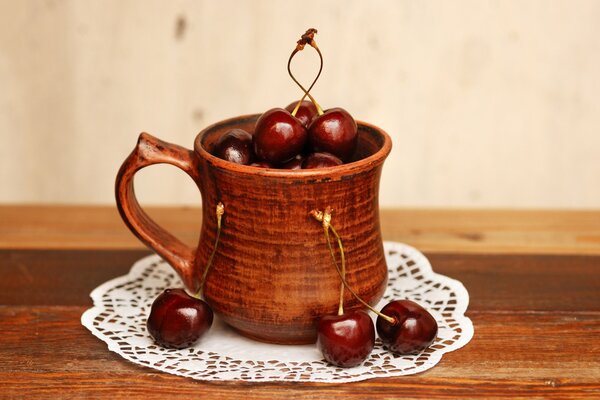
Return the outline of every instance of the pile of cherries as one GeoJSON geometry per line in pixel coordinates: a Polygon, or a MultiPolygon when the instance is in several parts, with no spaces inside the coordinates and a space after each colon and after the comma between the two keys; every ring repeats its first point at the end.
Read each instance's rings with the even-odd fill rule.
{"type": "Polygon", "coordinates": [[[260,116],[252,133],[239,129],[234,129],[225,133],[212,148],[213,155],[234,163],[267,168],[278,168],[292,170],[321,168],[337,166],[352,161],[358,142],[358,132],[356,122],[348,112],[340,107],[323,111],[310,92],[320,76],[323,66],[323,57],[314,39],[316,29],[309,29],[303,34],[289,57],[287,67],[289,75],[303,92],[303,96],[299,101],[290,103],[286,108],[274,108],[267,111],[260,116]],[[295,55],[304,49],[307,44],[316,50],[320,59],[320,69],[310,86],[307,90],[295,77],[291,70],[291,62],[295,55]]]}
{"type": "Polygon", "coordinates": [[[351,115],[343,108],[334,108],[320,113],[312,101],[303,100],[289,104],[286,108],[274,108],[263,113],[257,121],[253,134],[241,129],[234,129],[227,132],[215,143],[212,152],[215,156],[234,163],[257,167],[286,169],[293,170],[332,167],[351,161],[356,148],[358,139],[357,124],[351,115]]]}
{"type": "MultiPolygon", "coordinates": [[[[288,63],[288,72],[305,94],[300,101],[292,103],[287,107],[271,109],[260,116],[252,133],[239,129],[234,129],[227,132],[216,142],[212,150],[213,155],[234,163],[259,167],[295,170],[331,167],[351,162],[355,153],[358,139],[356,122],[348,112],[340,108],[330,109],[324,112],[309,93],[321,72],[306,91],[290,72],[290,62],[293,56],[307,44],[317,50],[322,61],[321,54],[314,40],[315,29],[309,29],[301,38],[288,63]]],[[[191,296],[182,289],[167,289],[154,300],[147,323],[147,330],[159,345],[171,348],[186,348],[196,342],[212,325],[213,313],[209,305],[198,297],[191,296]]],[[[338,314],[322,316],[317,322],[317,345],[328,362],[339,367],[351,367],[361,364],[369,355],[375,346],[375,327],[369,314],[363,310],[343,311],[343,286],[338,314]]],[[[431,345],[436,337],[438,329],[436,321],[429,312],[419,305],[409,300],[393,300],[380,311],[375,310],[362,300],[348,285],[334,259],[342,284],[364,305],[377,314],[376,330],[386,348],[397,354],[418,354],[431,345]]],[[[220,224],[219,218],[218,229],[213,255],[217,249],[220,224]]],[[[212,259],[212,255],[201,282],[202,287],[212,259]]],[[[339,236],[340,250],[344,252],[339,236]]]]}

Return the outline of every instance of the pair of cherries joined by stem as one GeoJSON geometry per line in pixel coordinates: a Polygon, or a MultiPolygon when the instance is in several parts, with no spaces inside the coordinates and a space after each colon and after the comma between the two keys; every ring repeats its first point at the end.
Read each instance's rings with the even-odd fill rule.
{"type": "Polygon", "coordinates": [[[288,74],[304,93],[303,97],[297,102],[293,102],[285,108],[273,108],[259,116],[252,134],[237,128],[227,132],[215,143],[212,153],[216,156],[231,162],[258,167],[277,168],[295,170],[331,167],[352,161],[358,142],[358,130],[356,122],[348,112],[341,108],[334,108],[324,111],[309,92],[320,77],[323,65],[322,55],[314,39],[317,30],[309,29],[299,40],[288,61],[288,74]],[[304,88],[297,80],[291,71],[291,61],[295,55],[308,44],[319,53],[320,63],[319,72],[308,89],[304,88]],[[307,96],[311,101],[304,100],[307,96]]]}
{"type": "Polygon", "coordinates": [[[375,310],[358,295],[348,284],[345,278],[346,271],[344,249],[341,239],[331,224],[331,209],[327,208],[324,212],[312,210],[311,215],[323,224],[324,232],[333,261],[341,281],[339,304],[337,315],[328,315],[321,318],[317,326],[317,345],[327,362],[340,367],[351,367],[359,365],[369,356],[375,346],[375,331],[372,320],[366,311],[361,310],[343,311],[344,287],[363,305],[378,315],[376,326],[378,335],[387,349],[397,354],[418,354],[431,345],[436,338],[438,329],[437,322],[429,312],[417,303],[409,300],[394,300],[389,303],[380,311],[375,310]],[[339,247],[341,260],[341,267],[339,267],[331,243],[329,230],[334,234],[339,247]]]}

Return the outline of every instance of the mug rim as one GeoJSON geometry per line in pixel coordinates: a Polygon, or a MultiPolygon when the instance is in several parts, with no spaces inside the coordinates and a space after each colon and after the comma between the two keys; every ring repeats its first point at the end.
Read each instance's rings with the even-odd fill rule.
{"type": "Polygon", "coordinates": [[[329,177],[333,175],[350,175],[369,170],[373,167],[382,164],[391,151],[392,145],[390,136],[382,129],[374,125],[361,121],[356,121],[359,128],[363,127],[369,130],[377,132],[383,139],[383,144],[377,151],[369,156],[359,160],[333,167],[310,169],[293,170],[273,168],[256,167],[248,165],[238,164],[227,161],[213,155],[202,146],[202,139],[206,133],[220,126],[231,124],[235,122],[256,120],[261,114],[247,114],[230,118],[214,123],[203,129],[198,133],[194,140],[194,151],[213,166],[236,173],[284,178],[288,179],[299,178],[301,179],[329,177]]]}

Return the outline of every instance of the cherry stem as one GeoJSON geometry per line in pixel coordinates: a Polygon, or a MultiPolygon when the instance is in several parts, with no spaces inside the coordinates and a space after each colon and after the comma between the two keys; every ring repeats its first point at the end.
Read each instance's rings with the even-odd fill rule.
{"type": "Polygon", "coordinates": [[[315,106],[319,115],[324,113],[322,109],[310,93],[310,92],[319,78],[323,68],[323,58],[319,48],[314,40],[314,35],[318,32],[314,29],[308,29],[306,32],[297,43],[296,47],[292,52],[288,60],[287,69],[288,69],[288,73],[292,79],[302,90],[304,94],[290,115],[295,116],[303,100],[308,96],[315,106]],[[291,70],[291,61],[298,52],[303,50],[306,44],[308,44],[316,50],[319,56],[320,62],[320,67],[317,75],[311,84],[307,91],[301,83],[296,79],[291,70]]]}
{"type": "MultiPolygon", "coordinates": [[[[330,223],[331,221],[331,215],[332,209],[329,207],[327,207],[323,215],[323,222],[324,233],[326,237],[329,250],[333,260],[334,264],[338,265],[334,253],[329,236],[329,229],[331,229],[337,239],[338,245],[340,250],[341,266],[341,271],[344,278],[346,275],[346,263],[344,249],[341,240],[330,223]]],[[[344,313],[343,302],[344,304],[344,285],[345,284],[341,283],[340,288],[340,295],[339,300],[338,315],[343,315],[344,313]]]]}
{"type": "Polygon", "coordinates": [[[384,319],[388,322],[393,325],[397,323],[396,319],[382,313],[374,308],[362,299],[351,287],[347,282],[343,273],[335,259],[332,248],[329,233],[328,235],[329,228],[336,238],[340,247],[341,258],[344,260],[344,252],[341,239],[337,232],[330,223],[331,219],[329,206],[324,212],[317,210],[312,210],[310,213],[317,221],[322,222],[325,229],[325,234],[331,254],[334,260],[334,265],[343,284],[346,288],[359,302],[377,315],[384,319]],[[325,224],[324,220],[328,220],[327,224],[325,224]]]}
{"type": "Polygon", "coordinates": [[[202,276],[201,281],[200,287],[197,293],[196,297],[201,298],[203,294],[204,287],[208,273],[213,261],[218,245],[220,237],[221,231],[221,226],[222,217],[224,213],[224,206],[220,201],[216,207],[217,226],[217,230],[215,242],[210,256],[208,260],[202,276]]]}

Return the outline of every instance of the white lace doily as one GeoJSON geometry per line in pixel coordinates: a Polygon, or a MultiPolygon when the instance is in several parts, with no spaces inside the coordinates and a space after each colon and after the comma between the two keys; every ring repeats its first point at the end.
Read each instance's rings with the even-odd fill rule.
{"type": "Polygon", "coordinates": [[[469,342],[474,332],[471,320],[464,315],[469,302],[469,294],[461,282],[433,272],[430,263],[423,254],[408,245],[392,242],[384,242],[389,274],[388,288],[377,310],[393,299],[412,299],[427,308],[437,320],[439,328],[437,339],[432,346],[419,355],[407,356],[394,355],[383,348],[379,338],[370,357],[361,366],[350,368],[337,368],[326,363],[315,345],[273,345],[254,341],[241,336],[216,317],[212,327],[193,347],[181,350],[166,349],[156,345],[146,331],[146,320],[152,300],[167,287],[182,287],[182,283],[167,263],[156,255],[146,257],[135,263],[127,275],[110,280],[91,292],[94,306],[82,315],[81,322],[97,337],[108,344],[110,350],[135,363],[169,373],[204,380],[343,382],[358,381],[378,377],[409,375],[427,370],[439,362],[443,354],[458,349],[469,342]]]}

